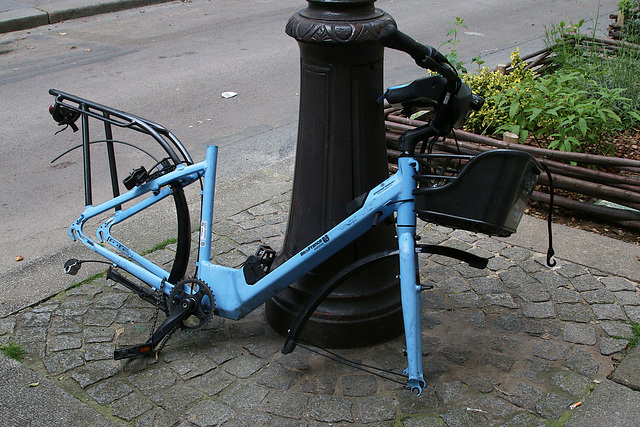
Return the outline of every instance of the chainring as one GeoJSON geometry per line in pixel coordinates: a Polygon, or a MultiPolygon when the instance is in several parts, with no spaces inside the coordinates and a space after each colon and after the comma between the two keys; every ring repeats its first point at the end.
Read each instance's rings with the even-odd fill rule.
{"type": "Polygon", "coordinates": [[[182,329],[190,331],[196,331],[206,326],[213,314],[215,306],[215,301],[212,293],[207,285],[198,279],[188,278],[180,281],[173,289],[170,293],[168,303],[170,312],[180,305],[185,298],[194,298],[196,302],[196,310],[186,319],[181,324],[182,329]]]}

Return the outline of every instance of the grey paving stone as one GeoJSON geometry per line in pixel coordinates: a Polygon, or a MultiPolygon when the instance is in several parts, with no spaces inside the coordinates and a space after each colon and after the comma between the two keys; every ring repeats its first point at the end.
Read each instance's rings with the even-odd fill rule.
{"type": "Polygon", "coordinates": [[[509,289],[520,289],[520,287],[530,283],[535,283],[535,279],[519,267],[515,266],[517,267],[512,267],[507,270],[503,271],[498,274],[504,285],[509,289]]]}
{"type": "Polygon", "coordinates": [[[533,277],[549,290],[557,289],[558,288],[568,286],[569,284],[568,280],[564,277],[556,273],[557,272],[542,270],[544,271],[537,272],[533,274],[533,277]]]}
{"type": "Polygon", "coordinates": [[[538,389],[523,383],[519,383],[514,390],[509,391],[511,392],[504,391],[501,397],[502,398],[521,408],[530,409],[534,407],[539,400],[543,397],[543,393],[538,389]]]}
{"type": "Polygon", "coordinates": [[[589,306],[582,304],[557,304],[556,309],[560,320],[573,322],[586,323],[590,322],[594,316],[589,306]]]}
{"type": "Polygon", "coordinates": [[[478,310],[470,309],[471,310],[466,310],[460,313],[458,317],[463,324],[467,324],[477,328],[486,328],[486,322],[484,313],[482,310],[478,310]]]}
{"type": "Polygon", "coordinates": [[[428,417],[423,417],[407,418],[402,420],[402,425],[405,427],[443,427],[439,416],[426,416],[428,417]]]}
{"type": "Polygon", "coordinates": [[[88,283],[90,284],[85,284],[81,286],[75,287],[66,291],[65,296],[70,297],[80,296],[84,297],[88,297],[92,299],[97,295],[103,292],[102,287],[94,284],[88,283]]]}
{"type": "Polygon", "coordinates": [[[514,314],[504,314],[497,317],[490,321],[491,325],[502,331],[510,333],[520,333],[523,329],[522,325],[522,321],[520,317],[514,314]]]}
{"type": "Polygon", "coordinates": [[[565,341],[573,343],[589,345],[596,345],[596,337],[595,330],[593,326],[589,324],[573,323],[566,323],[565,325],[563,337],[565,341]]]}
{"type": "Polygon", "coordinates": [[[116,401],[112,406],[113,410],[113,415],[127,421],[131,421],[138,417],[155,407],[142,396],[134,392],[116,401]]]}
{"type": "Polygon", "coordinates": [[[459,277],[448,277],[436,282],[437,288],[447,293],[457,293],[464,292],[472,290],[467,282],[467,281],[459,277]]]}
{"type": "Polygon", "coordinates": [[[598,320],[627,320],[627,317],[620,306],[616,304],[592,304],[591,307],[595,315],[598,320]]]}
{"type": "Polygon", "coordinates": [[[85,316],[84,325],[89,326],[108,327],[112,325],[118,315],[118,310],[115,309],[99,308],[88,310],[85,316]]]}
{"type": "Polygon", "coordinates": [[[118,292],[116,293],[111,293],[100,296],[95,302],[95,307],[98,308],[112,309],[116,310],[122,307],[124,303],[129,296],[127,293],[122,293],[118,292]]]}
{"type": "Polygon", "coordinates": [[[569,409],[570,405],[573,403],[571,399],[553,393],[549,393],[545,398],[538,403],[535,407],[536,412],[544,418],[547,419],[559,419],[565,411],[569,409]]]}
{"type": "Polygon", "coordinates": [[[640,305],[640,295],[638,292],[624,291],[613,292],[613,294],[619,303],[619,304],[624,306],[631,305],[635,306],[640,305]]]}
{"type": "Polygon", "coordinates": [[[74,371],[70,375],[83,389],[97,382],[111,377],[117,374],[119,371],[113,364],[102,362],[96,362],[87,364],[74,371]]]}
{"type": "Polygon", "coordinates": [[[555,288],[550,290],[552,300],[556,303],[566,303],[573,304],[577,303],[581,301],[579,293],[572,289],[562,288],[564,287],[555,288]]]}
{"type": "Polygon", "coordinates": [[[515,415],[512,419],[501,425],[500,427],[546,427],[546,423],[542,419],[531,413],[520,413],[515,415]]]}
{"type": "Polygon", "coordinates": [[[526,260],[532,257],[533,253],[529,250],[521,247],[513,246],[508,246],[500,252],[500,256],[501,255],[514,261],[518,262],[526,260]]]}
{"type": "Polygon", "coordinates": [[[544,302],[526,302],[522,303],[522,307],[523,315],[528,318],[538,318],[536,319],[552,318],[556,316],[553,303],[549,301],[544,302]]]}
{"type": "Polygon", "coordinates": [[[170,362],[169,365],[170,369],[179,375],[182,380],[187,380],[205,374],[215,368],[216,364],[211,362],[209,359],[196,357],[189,358],[178,358],[170,362]]]}
{"type": "Polygon", "coordinates": [[[134,308],[122,308],[118,311],[118,315],[115,321],[118,323],[130,324],[131,323],[143,323],[147,324],[152,320],[155,315],[155,310],[151,308],[142,308],[136,307],[134,308]]]}
{"type": "Polygon", "coordinates": [[[635,390],[640,390],[640,347],[636,346],[631,350],[629,352],[617,367],[611,376],[611,379],[615,382],[631,388],[635,390]]]}
{"type": "Polygon", "coordinates": [[[636,323],[640,323],[640,306],[626,306],[625,305],[624,310],[629,320],[636,323]]]}
{"type": "Polygon", "coordinates": [[[51,375],[57,375],[78,367],[84,365],[84,360],[76,351],[63,351],[44,357],[42,361],[47,371],[51,375]]]}
{"type": "Polygon", "coordinates": [[[101,405],[107,405],[127,395],[133,391],[132,387],[128,384],[118,379],[112,378],[105,380],[98,383],[85,389],[88,395],[101,405]]]}
{"type": "Polygon", "coordinates": [[[625,278],[613,276],[608,276],[600,279],[600,280],[605,286],[609,290],[613,292],[622,291],[636,291],[636,285],[627,279],[625,278]]]}
{"type": "Polygon", "coordinates": [[[262,216],[267,215],[274,214],[278,212],[278,210],[272,206],[269,202],[266,202],[247,209],[247,212],[254,216],[262,216]]]}
{"type": "Polygon", "coordinates": [[[567,369],[562,369],[552,377],[552,381],[557,387],[573,396],[580,397],[585,391],[591,382],[589,378],[567,369]]]}
{"type": "Polygon", "coordinates": [[[502,399],[489,395],[484,395],[472,402],[473,408],[469,408],[473,412],[480,412],[476,410],[485,411],[480,413],[485,415],[494,422],[500,419],[506,419],[520,410],[518,407],[502,399]]]}
{"type": "Polygon", "coordinates": [[[66,350],[78,349],[78,348],[82,347],[82,336],[66,335],[57,335],[49,338],[48,343],[48,350],[51,352],[56,352],[66,350]]]}
{"type": "Polygon", "coordinates": [[[604,285],[595,277],[591,275],[587,274],[586,275],[578,276],[570,279],[570,281],[575,290],[580,291],[578,292],[590,291],[604,288],[604,285]]]}
{"type": "MultiPolygon", "coordinates": [[[[302,394],[288,391],[272,390],[265,398],[262,403],[261,408],[268,413],[279,416],[300,420],[305,412],[308,401],[308,397],[302,394]]],[[[330,415],[331,408],[327,407],[328,403],[322,404],[323,401],[317,400],[318,415],[323,416],[325,408],[330,415]]],[[[333,396],[313,396],[317,399],[324,397],[330,398],[333,396]]],[[[352,420],[350,417],[347,421],[352,420]]]]}
{"type": "Polygon", "coordinates": [[[209,400],[204,400],[194,405],[186,414],[186,419],[190,422],[200,427],[221,425],[234,416],[237,413],[232,408],[225,404],[220,402],[209,400]]]}
{"type": "Polygon", "coordinates": [[[472,308],[470,307],[478,308],[482,306],[479,296],[472,292],[464,292],[459,294],[452,294],[448,296],[454,307],[461,308],[472,308]]]}
{"type": "Polygon", "coordinates": [[[514,358],[508,355],[494,352],[489,352],[482,355],[479,360],[479,363],[483,365],[490,365],[500,369],[501,371],[509,372],[515,362],[514,358]]]}
{"type": "Polygon", "coordinates": [[[508,293],[498,293],[496,294],[487,294],[483,296],[483,300],[484,304],[491,306],[497,306],[514,309],[519,307],[517,303],[514,300],[512,296],[508,293]]]}
{"type": "Polygon", "coordinates": [[[573,371],[581,374],[587,376],[591,376],[598,372],[599,366],[598,362],[591,356],[591,354],[581,349],[576,349],[571,355],[570,357],[566,359],[563,365],[567,367],[573,371]]]}
{"type": "Polygon", "coordinates": [[[0,335],[11,334],[14,332],[15,322],[16,324],[16,319],[15,317],[11,317],[9,318],[0,318],[0,335]]]}
{"type": "Polygon", "coordinates": [[[233,408],[245,410],[255,410],[262,402],[269,392],[267,388],[257,386],[250,384],[244,384],[238,383],[226,389],[223,394],[222,401],[233,408]]]}
{"type": "Polygon", "coordinates": [[[87,362],[91,361],[102,360],[109,360],[113,358],[115,348],[115,344],[110,342],[105,342],[99,343],[86,344],[83,349],[84,351],[84,358],[87,362]]]}
{"type": "Polygon", "coordinates": [[[370,396],[376,393],[377,389],[377,384],[376,377],[372,375],[347,375],[342,377],[343,395],[351,397],[357,397],[370,396]]]}
{"type": "MultiPolygon", "coordinates": [[[[424,309],[438,310],[442,310],[447,308],[444,297],[438,293],[432,292],[427,291],[422,293],[421,298],[421,304],[424,309]]],[[[424,285],[428,284],[423,281],[422,284],[424,285]]],[[[456,293],[451,295],[457,295],[456,293]]]]}
{"type": "Polygon", "coordinates": [[[468,282],[476,293],[481,295],[486,294],[490,294],[503,293],[505,290],[501,280],[497,277],[481,277],[475,278],[468,282]]]}
{"type": "Polygon", "coordinates": [[[533,347],[533,355],[544,359],[554,361],[562,358],[568,349],[564,345],[551,341],[545,340],[538,343],[533,347]]]}
{"type": "Polygon", "coordinates": [[[242,348],[234,344],[227,344],[220,346],[215,346],[204,354],[219,365],[220,365],[239,356],[243,354],[242,348]]]}
{"type": "Polygon", "coordinates": [[[475,371],[476,372],[471,372],[467,375],[463,377],[461,381],[468,386],[473,388],[483,393],[489,393],[494,390],[497,383],[495,382],[494,378],[486,373],[475,371]]]}
{"type": "Polygon", "coordinates": [[[464,367],[464,365],[472,354],[472,351],[462,346],[454,345],[449,345],[440,350],[440,354],[450,361],[464,367]]]}
{"type": "Polygon", "coordinates": [[[457,408],[440,415],[445,424],[449,427],[476,426],[481,427],[489,425],[488,422],[481,413],[477,413],[469,411],[465,408],[457,408]]]}
{"type": "Polygon", "coordinates": [[[242,378],[244,379],[249,377],[258,371],[267,364],[267,361],[252,355],[242,355],[224,364],[222,368],[228,373],[238,378],[242,378]]]}
{"type": "Polygon", "coordinates": [[[172,386],[176,383],[175,377],[169,367],[156,367],[150,368],[128,377],[129,381],[145,395],[147,396],[172,386]]]}
{"type": "Polygon", "coordinates": [[[450,405],[455,403],[464,402],[469,402],[470,400],[468,395],[465,389],[460,381],[452,381],[448,382],[444,382],[436,385],[434,389],[439,400],[445,405],[450,405]]]}
{"type": "Polygon", "coordinates": [[[512,290],[514,293],[524,300],[530,302],[546,302],[551,299],[550,295],[542,284],[538,283],[529,283],[512,290]]]}
{"type": "Polygon", "coordinates": [[[93,302],[86,300],[81,300],[73,299],[62,302],[55,312],[55,315],[60,316],[81,316],[85,314],[89,309],[93,302]]]}
{"type": "Polygon", "coordinates": [[[16,319],[16,325],[22,328],[33,328],[47,326],[52,316],[51,312],[43,312],[37,313],[26,311],[18,315],[16,319]]]}
{"type": "Polygon", "coordinates": [[[590,395],[588,399],[579,407],[574,414],[565,425],[565,427],[606,426],[613,426],[620,427],[640,425],[640,392],[634,391],[609,380],[604,379],[590,395]]]}
{"type": "Polygon", "coordinates": [[[310,400],[309,416],[314,420],[321,422],[328,423],[353,422],[354,418],[352,414],[352,402],[346,398],[334,396],[319,395],[321,396],[313,396],[310,400]]]}
{"type": "Polygon", "coordinates": [[[171,413],[179,413],[194,402],[202,398],[202,393],[183,384],[177,384],[174,386],[166,389],[159,393],[153,394],[148,398],[159,406],[171,413]]]}
{"type": "Polygon", "coordinates": [[[359,398],[356,403],[360,416],[360,421],[366,424],[371,423],[388,421],[394,419],[396,414],[396,403],[392,398],[383,396],[370,396],[359,398]]]}
{"type": "Polygon", "coordinates": [[[603,330],[611,337],[615,337],[632,338],[633,336],[632,327],[629,323],[609,321],[605,321],[600,324],[603,330]]]}
{"type": "Polygon", "coordinates": [[[563,276],[571,278],[580,276],[585,275],[589,272],[587,269],[579,265],[571,263],[566,263],[568,264],[563,265],[557,269],[557,272],[563,276]]]}
{"type": "Polygon", "coordinates": [[[91,343],[108,342],[112,341],[115,336],[115,330],[111,328],[95,327],[86,327],[83,331],[83,339],[85,343],[91,343]]]}
{"type": "Polygon", "coordinates": [[[613,293],[605,289],[597,289],[597,290],[581,292],[581,296],[584,298],[587,303],[592,304],[612,304],[616,302],[616,298],[614,297],[613,293]]]}
{"type": "Polygon", "coordinates": [[[206,375],[199,376],[187,382],[187,384],[210,396],[216,395],[224,390],[234,382],[234,378],[225,372],[219,369],[214,369],[213,371],[209,371],[206,375]]]}
{"type": "Polygon", "coordinates": [[[482,248],[490,252],[498,253],[505,249],[508,245],[500,241],[486,237],[481,239],[477,242],[477,246],[482,248]]]}
{"type": "Polygon", "coordinates": [[[144,413],[141,417],[134,421],[134,427],[144,427],[167,426],[171,426],[176,424],[179,420],[178,416],[167,411],[157,406],[149,411],[144,413]]]}
{"type": "Polygon", "coordinates": [[[59,316],[55,316],[51,318],[48,330],[50,335],[75,334],[83,332],[84,327],[83,322],[82,316],[73,316],[65,317],[59,316]]]}
{"type": "Polygon", "coordinates": [[[492,271],[502,271],[514,266],[513,262],[505,258],[497,256],[490,259],[488,263],[487,268],[492,271]]]}
{"type": "Polygon", "coordinates": [[[621,351],[628,345],[628,341],[623,339],[618,339],[606,337],[600,337],[600,350],[601,354],[608,356],[621,351]]]}
{"type": "Polygon", "coordinates": [[[302,376],[302,372],[292,369],[288,369],[280,364],[273,364],[268,366],[261,372],[257,382],[262,385],[272,388],[283,390],[288,390],[295,382],[298,379],[302,376]]]}

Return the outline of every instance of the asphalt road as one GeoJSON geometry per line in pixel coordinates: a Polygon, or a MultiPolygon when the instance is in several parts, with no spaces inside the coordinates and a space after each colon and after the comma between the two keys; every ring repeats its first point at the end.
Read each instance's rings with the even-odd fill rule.
{"type": "MultiPolygon", "coordinates": [[[[47,112],[52,99],[47,90],[53,87],[163,123],[179,137],[196,160],[202,159],[207,143],[220,145],[218,179],[222,182],[294,155],[299,83],[299,54],[296,42],[283,31],[290,15],[307,6],[303,0],[195,0],[186,3],[175,2],[68,21],[31,30],[0,35],[0,183],[0,275],[26,266],[70,244],[66,228],[82,211],[84,199],[80,151],[75,151],[54,164],[49,161],[80,141],[80,135],[67,131],[56,136],[57,127],[47,112]],[[220,95],[227,90],[239,93],[235,98],[225,99],[220,95]],[[266,135],[264,143],[256,144],[255,135],[266,135]],[[19,253],[25,261],[14,261],[19,253]]],[[[459,29],[456,48],[465,62],[480,53],[490,68],[509,59],[509,53],[518,46],[525,54],[543,46],[545,27],[553,22],[597,19],[598,26],[605,29],[618,1],[575,0],[452,0],[410,1],[378,0],[375,5],[394,17],[400,29],[424,43],[440,46],[458,16],[467,27],[459,29]]],[[[388,50],[385,60],[385,84],[399,84],[423,75],[407,55],[388,50]]],[[[109,190],[107,179],[93,178],[96,194],[109,190]]],[[[130,154],[123,163],[138,167],[139,157],[130,154]]],[[[98,173],[105,167],[98,162],[95,169],[98,173]]]]}

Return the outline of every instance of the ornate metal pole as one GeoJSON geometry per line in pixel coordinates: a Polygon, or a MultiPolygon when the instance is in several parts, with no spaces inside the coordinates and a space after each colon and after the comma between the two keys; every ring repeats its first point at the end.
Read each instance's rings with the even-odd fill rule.
{"type": "MultiPolygon", "coordinates": [[[[298,140],[291,208],[283,249],[276,262],[283,262],[347,216],[346,204],[388,177],[383,110],[376,100],[382,93],[383,48],[377,40],[380,29],[394,22],[392,17],[373,6],[374,0],[308,0],[308,7],[293,15],[286,26],[286,33],[298,40],[301,57],[301,83],[298,140]]],[[[403,332],[397,277],[398,271],[397,259],[377,263],[352,276],[320,305],[307,324],[302,337],[318,345],[335,348],[344,348],[369,345],[396,337],[403,332]]],[[[351,268],[358,260],[382,250],[397,247],[393,224],[381,224],[267,303],[267,320],[274,329],[284,335],[302,307],[314,291],[338,272],[351,268]]]]}

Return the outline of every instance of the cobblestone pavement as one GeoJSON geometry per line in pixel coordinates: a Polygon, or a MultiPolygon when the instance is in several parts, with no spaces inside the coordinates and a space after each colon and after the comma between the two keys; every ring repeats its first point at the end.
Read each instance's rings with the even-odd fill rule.
{"type": "MultiPolygon", "coordinates": [[[[326,424],[432,426],[537,426],[568,419],[572,405],[583,400],[593,387],[611,373],[633,332],[629,320],[640,323],[640,295],[637,283],[560,260],[552,270],[544,265],[544,255],[476,235],[421,223],[423,243],[443,243],[490,258],[488,269],[478,270],[439,255],[421,259],[420,272],[424,284],[433,283],[434,289],[423,293],[423,329],[425,377],[428,385],[420,398],[411,394],[400,385],[325,359],[302,348],[287,356],[279,353],[284,340],[266,325],[263,308],[236,322],[216,318],[203,330],[194,333],[176,332],[158,356],[119,361],[112,360],[114,348],[146,341],[156,310],[120,286],[100,278],[76,287],[0,321],[0,342],[12,339],[28,351],[24,363],[118,424],[142,426],[275,425],[321,425],[326,424]]],[[[215,227],[215,258],[220,264],[237,266],[253,253],[261,241],[277,248],[282,244],[290,193],[286,193],[222,220],[215,227]]],[[[402,337],[387,343],[367,348],[337,351],[343,356],[399,372],[406,367],[402,337]]],[[[159,262],[170,257],[171,246],[150,255],[159,262]]]]}

